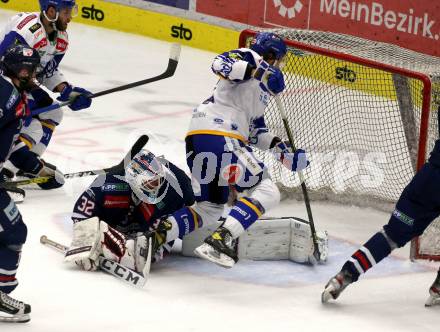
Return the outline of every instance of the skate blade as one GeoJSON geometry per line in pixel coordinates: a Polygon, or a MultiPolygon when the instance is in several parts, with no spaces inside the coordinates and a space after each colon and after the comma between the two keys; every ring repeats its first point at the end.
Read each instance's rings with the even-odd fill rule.
{"type": "Polygon", "coordinates": [[[205,259],[225,268],[231,268],[234,266],[235,262],[233,259],[226,255],[222,253],[217,252],[214,248],[209,245],[205,243],[195,249],[194,253],[201,258],[205,259]]]}
{"type": "Polygon", "coordinates": [[[425,307],[429,307],[434,306],[440,304],[440,297],[436,297],[430,296],[425,303],[425,307]]]}
{"type": "Polygon", "coordinates": [[[21,314],[23,315],[18,315],[4,316],[0,315],[0,322],[13,323],[25,323],[30,321],[30,315],[28,314],[21,314]]]}

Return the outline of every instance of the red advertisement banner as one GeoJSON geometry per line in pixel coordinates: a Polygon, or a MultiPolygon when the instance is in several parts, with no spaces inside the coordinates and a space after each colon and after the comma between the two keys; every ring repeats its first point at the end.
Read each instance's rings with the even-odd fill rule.
{"type": "Polygon", "coordinates": [[[369,39],[391,43],[423,53],[440,56],[440,1],[426,0],[273,0],[240,0],[236,1],[220,0],[198,0],[196,10],[202,13],[246,24],[263,27],[281,27],[328,31],[350,34],[369,39]]]}

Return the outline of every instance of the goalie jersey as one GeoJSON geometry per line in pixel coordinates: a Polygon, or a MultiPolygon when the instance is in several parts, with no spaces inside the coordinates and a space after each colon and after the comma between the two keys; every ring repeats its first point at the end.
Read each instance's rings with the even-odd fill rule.
{"type": "Polygon", "coordinates": [[[119,173],[103,175],[99,176],[85,192],[80,196],[75,205],[72,216],[74,223],[86,219],[96,216],[117,230],[125,234],[147,231],[157,219],[170,214],[183,207],[193,205],[195,200],[189,177],[180,169],[170,162],[166,161],[165,166],[167,174],[159,192],[157,197],[163,197],[155,204],[150,204],[142,201],[137,198],[130,186],[125,180],[123,171],[119,173]]]}
{"type": "Polygon", "coordinates": [[[37,50],[41,57],[41,68],[37,70],[37,77],[40,83],[47,87],[51,92],[58,85],[66,81],[63,74],[57,69],[68,47],[68,35],[66,31],[56,31],[52,34],[48,35],[45,30],[40,18],[40,13],[19,13],[11,18],[0,36],[0,57],[12,44],[22,44],[28,46],[37,50]]]}

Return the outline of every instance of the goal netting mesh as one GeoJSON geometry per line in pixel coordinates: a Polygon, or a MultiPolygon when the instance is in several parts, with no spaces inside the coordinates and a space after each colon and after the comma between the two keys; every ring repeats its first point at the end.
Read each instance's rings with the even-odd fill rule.
{"type": "MultiPolygon", "coordinates": [[[[286,110],[288,121],[294,137],[296,146],[305,148],[312,165],[304,173],[312,200],[325,199],[346,203],[391,210],[399,195],[429,154],[438,136],[437,111],[440,100],[440,59],[408,50],[392,45],[336,33],[287,29],[269,29],[285,39],[288,46],[288,53],[283,70],[287,88],[280,96],[286,110]]],[[[414,245],[413,257],[440,259],[440,222],[436,221],[414,245]]],[[[298,177],[278,164],[270,154],[262,152],[260,157],[269,165],[273,179],[293,195],[301,195],[298,177]]],[[[268,127],[280,137],[287,138],[279,112],[273,99],[265,112],[268,127]]],[[[241,46],[246,46],[256,32],[246,29],[241,36],[241,46]]]]}

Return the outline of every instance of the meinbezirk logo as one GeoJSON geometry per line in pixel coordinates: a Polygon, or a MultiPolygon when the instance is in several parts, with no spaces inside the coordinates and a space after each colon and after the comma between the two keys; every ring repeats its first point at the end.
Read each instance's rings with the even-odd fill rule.
{"type": "Polygon", "coordinates": [[[82,7],[82,14],[81,16],[86,19],[96,20],[99,21],[103,21],[105,17],[105,15],[103,11],[99,9],[95,8],[94,4],[93,3],[91,7],[82,7]]]}
{"type": "Polygon", "coordinates": [[[178,38],[188,40],[188,41],[192,39],[192,31],[189,29],[184,27],[182,23],[178,26],[174,25],[171,27],[171,36],[175,38],[178,38]]]}

